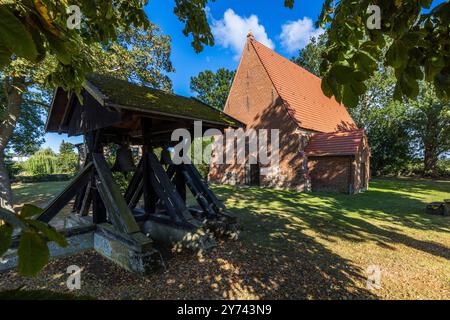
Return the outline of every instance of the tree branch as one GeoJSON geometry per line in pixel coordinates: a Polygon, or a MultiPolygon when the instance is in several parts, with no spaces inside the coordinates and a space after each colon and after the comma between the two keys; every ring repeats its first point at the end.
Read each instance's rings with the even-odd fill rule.
{"type": "Polygon", "coordinates": [[[50,109],[50,106],[49,105],[39,101],[30,99],[24,99],[24,101],[30,103],[37,104],[47,109],[50,109]]]}

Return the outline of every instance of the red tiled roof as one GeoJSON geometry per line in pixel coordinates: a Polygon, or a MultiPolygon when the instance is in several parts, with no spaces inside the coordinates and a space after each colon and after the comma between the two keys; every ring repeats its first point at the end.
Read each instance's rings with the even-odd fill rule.
{"type": "Polygon", "coordinates": [[[253,46],[273,83],[273,84],[288,110],[293,118],[301,128],[322,132],[332,132],[358,129],[344,105],[339,104],[333,97],[329,98],[323,94],[321,87],[321,79],[294,63],[273,51],[250,37],[249,40],[253,46]]]}
{"type": "Polygon", "coordinates": [[[361,144],[361,142],[365,135],[364,129],[350,131],[329,133],[318,133],[313,135],[310,139],[305,149],[306,156],[321,156],[344,155],[356,155],[361,144]]]}

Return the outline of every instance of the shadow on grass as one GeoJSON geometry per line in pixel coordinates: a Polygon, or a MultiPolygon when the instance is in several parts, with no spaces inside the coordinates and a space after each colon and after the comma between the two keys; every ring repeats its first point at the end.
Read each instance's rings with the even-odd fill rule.
{"type": "Polygon", "coordinates": [[[43,207],[55,197],[58,193],[62,191],[69,181],[60,181],[56,182],[50,182],[28,183],[19,183],[13,185],[13,198],[15,206],[21,206],[26,203],[31,203],[38,206],[43,207]]]}
{"type": "MultiPolygon", "coordinates": [[[[166,286],[168,292],[178,292],[175,296],[169,294],[166,298],[188,298],[207,299],[214,298],[237,299],[377,299],[376,293],[366,290],[367,272],[350,261],[341,257],[304,233],[293,225],[291,219],[278,216],[262,215],[250,208],[242,209],[231,208],[239,217],[240,224],[244,227],[239,241],[227,241],[221,244],[212,252],[194,261],[191,254],[185,257],[177,255],[168,261],[167,279],[166,286]],[[191,296],[200,286],[202,290],[200,295],[191,296]],[[176,274],[184,275],[181,279],[176,274]]],[[[159,281],[152,277],[151,281],[159,281]]]]}
{"type": "MultiPolygon", "coordinates": [[[[392,248],[391,243],[399,243],[443,258],[450,259],[450,252],[448,248],[436,242],[418,240],[402,233],[394,226],[414,228],[420,230],[430,230],[449,233],[450,220],[448,217],[432,216],[425,214],[425,203],[416,196],[419,189],[423,192],[419,184],[411,184],[408,190],[403,182],[391,186],[390,192],[384,182],[373,183],[374,189],[363,194],[353,196],[321,193],[303,194],[282,190],[234,188],[222,186],[216,186],[216,190],[225,198],[234,199],[228,203],[233,211],[238,211],[245,226],[260,225],[263,231],[260,235],[257,242],[266,244],[269,248],[283,246],[296,241],[299,233],[303,229],[309,229],[315,231],[321,237],[328,240],[333,239],[342,239],[356,242],[373,241],[386,248],[392,248]]],[[[425,193],[429,194],[432,184],[440,195],[450,195],[445,193],[450,184],[446,182],[431,184],[426,183],[425,193]]]]}
{"type": "MultiPolygon", "coordinates": [[[[80,294],[106,298],[149,299],[213,299],[217,298],[264,299],[377,299],[376,293],[365,289],[366,271],[351,261],[340,256],[320,243],[321,238],[331,241],[342,239],[357,242],[373,241],[384,248],[392,249],[392,243],[398,243],[449,260],[449,249],[438,243],[416,239],[402,232],[401,227],[448,232],[449,218],[424,215],[424,207],[430,193],[436,198],[447,194],[448,184],[432,184],[421,181],[411,184],[400,182],[379,181],[372,183],[373,190],[364,194],[353,196],[326,194],[307,194],[278,190],[221,186],[214,187],[219,197],[227,201],[227,207],[236,213],[244,230],[239,241],[226,241],[211,252],[195,259],[191,253],[176,254],[168,263],[165,271],[155,273],[144,280],[140,277],[130,274],[92,253],[68,257],[53,263],[51,268],[63,272],[68,265],[75,264],[83,267],[83,286],[80,294]]],[[[58,283],[51,275],[41,276],[37,285],[59,288],[58,283]]],[[[0,275],[0,285],[6,281],[0,275]]]]}

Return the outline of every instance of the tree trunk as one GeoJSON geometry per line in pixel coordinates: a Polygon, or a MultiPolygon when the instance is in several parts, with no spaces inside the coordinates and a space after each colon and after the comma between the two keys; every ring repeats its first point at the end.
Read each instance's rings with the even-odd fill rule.
{"type": "Polygon", "coordinates": [[[13,204],[10,178],[5,165],[5,150],[12,135],[18,119],[20,116],[21,107],[23,98],[23,93],[25,89],[25,79],[22,77],[13,77],[9,78],[7,76],[4,80],[4,87],[5,95],[7,100],[4,115],[1,120],[0,133],[0,207],[11,209],[13,204]]]}
{"type": "Polygon", "coordinates": [[[433,145],[427,145],[426,147],[425,145],[424,160],[424,172],[426,176],[435,176],[436,174],[436,168],[438,160],[437,153],[438,153],[436,149],[433,145]]]}
{"type": "Polygon", "coordinates": [[[439,112],[436,111],[436,107],[432,104],[426,111],[426,120],[425,131],[423,134],[424,156],[424,174],[427,176],[436,176],[436,168],[438,160],[439,150],[438,152],[439,140],[439,117],[438,119],[439,112]]]}

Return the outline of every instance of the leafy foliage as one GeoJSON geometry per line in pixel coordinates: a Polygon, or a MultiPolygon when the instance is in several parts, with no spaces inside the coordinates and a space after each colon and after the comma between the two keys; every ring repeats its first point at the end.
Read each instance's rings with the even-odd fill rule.
{"type": "Polygon", "coordinates": [[[435,89],[422,83],[421,86],[421,92],[417,99],[408,101],[408,119],[412,132],[413,143],[417,145],[420,152],[424,159],[424,174],[433,176],[437,175],[438,167],[437,165],[439,157],[450,151],[450,102],[445,102],[437,96],[435,89]]]}
{"type": "Polygon", "coordinates": [[[223,110],[232,84],[234,78],[235,72],[224,68],[220,68],[215,72],[208,70],[202,71],[196,76],[191,78],[190,89],[196,93],[198,99],[219,110],[223,110]]]}
{"type": "MultiPolygon", "coordinates": [[[[41,62],[46,56],[50,55],[56,58],[56,67],[49,75],[50,82],[55,86],[61,86],[67,89],[79,89],[86,73],[92,71],[94,67],[90,55],[86,55],[86,49],[93,45],[124,41],[120,35],[139,30],[149,31],[151,25],[143,9],[147,1],[110,0],[98,2],[87,0],[77,0],[70,3],[53,0],[40,0],[28,1],[24,0],[15,2],[3,1],[0,8],[0,67],[4,67],[10,64],[13,57],[18,57],[34,63],[41,62]],[[68,10],[69,5],[78,5],[83,16],[79,28],[71,28],[67,22],[72,18],[68,10]]],[[[205,9],[208,0],[176,0],[174,13],[185,25],[183,32],[186,36],[193,35],[192,45],[197,52],[201,51],[204,45],[213,45],[214,41],[207,21],[205,9]]]]}
{"type": "Polygon", "coordinates": [[[89,50],[92,57],[93,70],[97,73],[108,75],[112,75],[117,78],[130,81],[155,88],[171,92],[172,88],[172,83],[167,74],[174,71],[170,58],[171,49],[170,44],[170,37],[162,34],[160,28],[156,25],[149,23],[148,29],[130,28],[128,31],[120,30],[116,41],[110,42],[107,46],[98,44],[90,46],[89,50]]]}
{"type": "Polygon", "coordinates": [[[318,38],[314,37],[310,39],[312,40],[306,46],[299,51],[297,56],[291,58],[291,60],[313,74],[319,77],[320,75],[320,65],[322,61],[321,58],[326,49],[326,43],[327,39],[326,34],[321,34],[318,38]]]}
{"type": "Polygon", "coordinates": [[[48,102],[47,91],[30,91],[24,94],[24,101],[21,107],[21,113],[9,143],[7,149],[12,151],[16,154],[21,155],[29,155],[37,151],[44,142],[44,127],[45,123],[44,120],[47,113],[47,109],[41,105],[48,102]]]}
{"type": "Polygon", "coordinates": [[[74,149],[74,145],[68,142],[63,141],[60,146],[59,154],[55,154],[50,148],[42,149],[33,154],[23,165],[25,173],[30,176],[42,176],[56,174],[75,174],[78,170],[78,156],[74,149]]]}
{"type": "Polygon", "coordinates": [[[19,175],[22,170],[23,172],[23,168],[22,163],[13,161],[10,154],[7,154],[5,158],[5,164],[8,174],[8,176],[12,179],[19,175]]]}
{"type": "MultiPolygon", "coordinates": [[[[450,137],[448,119],[448,103],[438,97],[430,85],[424,82],[421,85],[421,94],[418,99],[407,102],[398,102],[394,100],[396,81],[394,69],[390,67],[385,68],[380,64],[378,69],[370,79],[364,81],[364,85],[368,90],[361,96],[357,105],[348,109],[353,118],[359,127],[366,129],[371,149],[371,161],[372,171],[374,175],[397,174],[421,174],[435,171],[434,175],[447,172],[438,168],[437,161],[442,154],[449,150],[448,141],[450,137]],[[429,162],[428,169],[424,169],[426,165],[414,165],[418,156],[423,158],[423,162],[429,162]]],[[[325,35],[318,41],[314,40],[299,52],[298,56],[291,58],[294,62],[311,71],[317,70],[323,61],[322,56],[326,49],[325,35]]]]}
{"type": "Polygon", "coordinates": [[[34,154],[25,162],[24,167],[27,173],[31,175],[35,175],[52,174],[57,172],[57,157],[55,153],[51,149],[47,148],[48,149],[39,150],[34,154]]]}
{"type": "Polygon", "coordinates": [[[0,226],[0,257],[7,251],[11,244],[12,238],[12,232],[14,228],[20,228],[22,231],[20,237],[19,247],[17,253],[19,258],[18,269],[19,273],[26,276],[31,276],[35,275],[48,263],[49,255],[49,250],[47,244],[52,241],[62,247],[67,247],[67,240],[52,227],[33,218],[44,211],[40,208],[36,207],[32,205],[26,204],[19,215],[4,209],[0,207],[0,222],[5,223],[0,226]]]}
{"type": "Polygon", "coordinates": [[[414,98],[419,94],[419,82],[424,79],[429,83],[433,83],[437,90],[437,94],[443,99],[450,99],[450,57],[449,42],[450,20],[450,2],[444,2],[436,6],[428,13],[423,13],[423,9],[430,9],[435,1],[430,0],[418,1],[414,0],[380,1],[365,0],[361,1],[344,0],[338,1],[326,0],[317,24],[323,27],[329,26],[328,33],[327,49],[320,70],[323,77],[322,89],[327,96],[335,96],[337,100],[350,107],[356,106],[361,96],[368,90],[363,81],[370,79],[379,68],[378,62],[385,60],[385,66],[391,66],[395,71],[396,83],[394,96],[398,99],[405,97],[414,98]],[[367,21],[372,13],[368,11],[369,5],[378,5],[381,10],[381,30],[367,28],[367,21]]]}
{"type": "Polygon", "coordinates": [[[74,150],[75,146],[68,142],[62,141],[57,158],[57,172],[63,174],[75,174],[78,170],[78,155],[74,150]]]}
{"type": "Polygon", "coordinates": [[[79,88],[84,80],[84,74],[92,69],[89,57],[83,53],[84,46],[96,43],[104,43],[117,38],[117,30],[122,27],[127,30],[132,27],[148,27],[148,21],[143,8],[146,1],[127,1],[121,0],[97,2],[85,0],[74,1],[71,5],[77,5],[81,8],[84,19],[80,29],[71,28],[67,22],[70,17],[68,13],[68,3],[54,0],[35,0],[30,3],[26,1],[8,2],[0,7],[0,36],[0,56],[1,68],[11,63],[11,57],[17,56],[31,62],[36,63],[42,61],[48,53],[55,57],[57,61],[56,68],[49,78],[54,84],[68,89],[79,88]]]}

